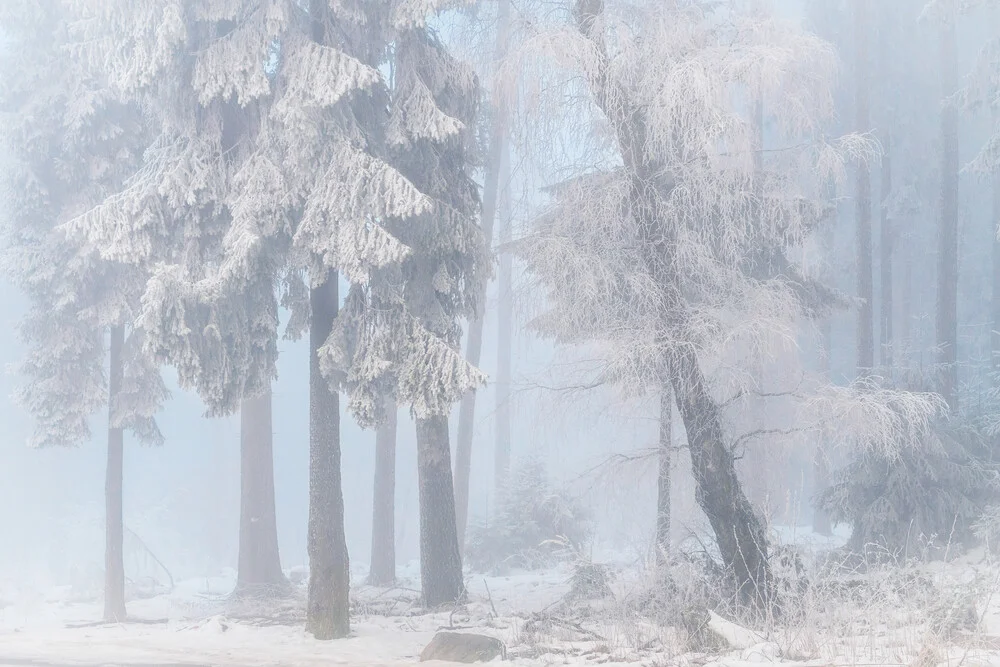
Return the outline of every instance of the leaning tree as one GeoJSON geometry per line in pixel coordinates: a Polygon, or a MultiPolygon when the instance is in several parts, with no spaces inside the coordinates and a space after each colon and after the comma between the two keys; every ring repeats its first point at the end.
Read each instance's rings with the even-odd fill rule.
{"type": "Polygon", "coordinates": [[[853,136],[830,143],[819,140],[819,123],[831,110],[830,81],[834,72],[835,56],[825,43],[791,24],[735,6],[722,15],[708,2],[608,3],[598,0],[577,0],[572,7],[573,25],[556,33],[540,31],[521,55],[554,54],[568,81],[563,90],[581,100],[596,127],[595,168],[584,169],[550,189],[550,204],[517,246],[528,270],[547,295],[546,310],[533,323],[541,332],[565,343],[599,342],[607,352],[602,379],[630,391],[673,394],[687,433],[698,501],[713,528],[722,560],[734,578],[741,602],[762,612],[774,608],[767,533],[741,486],[734,463],[740,438],[728,431],[727,412],[755,392],[741,381],[784,342],[790,343],[798,319],[815,316],[842,302],[841,296],[808,276],[792,257],[824,219],[826,208],[818,195],[830,176],[843,177],[847,151],[868,154],[870,143],[853,136]],[[761,105],[780,148],[764,152],[761,146],[761,105]],[[582,78],[584,91],[572,87],[582,78]]]}

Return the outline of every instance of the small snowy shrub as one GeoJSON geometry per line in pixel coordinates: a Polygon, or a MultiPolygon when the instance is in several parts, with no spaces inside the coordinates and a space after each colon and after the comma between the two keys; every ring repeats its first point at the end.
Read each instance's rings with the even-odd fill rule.
{"type": "Polygon", "coordinates": [[[869,544],[883,545],[887,551],[915,556],[917,545],[931,541],[937,546],[927,551],[926,556],[941,556],[946,548],[970,543],[975,536],[975,525],[989,506],[1000,498],[1000,464],[994,463],[992,439],[973,421],[954,418],[951,423],[941,424],[918,440],[891,453],[868,451],[836,473],[834,483],[818,500],[834,521],[852,524],[853,530],[850,547],[857,551],[869,544]]]}
{"type": "Polygon", "coordinates": [[[536,569],[548,566],[560,561],[571,560],[590,534],[587,512],[573,498],[551,487],[544,464],[532,458],[512,471],[507,488],[500,499],[492,521],[475,523],[470,527],[469,540],[466,550],[466,562],[475,569],[489,572],[512,568],[536,569]]]}

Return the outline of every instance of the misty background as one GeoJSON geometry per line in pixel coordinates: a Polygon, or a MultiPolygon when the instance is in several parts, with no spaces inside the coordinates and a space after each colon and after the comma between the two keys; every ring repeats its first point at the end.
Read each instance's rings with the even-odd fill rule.
{"type": "MultiPolygon", "coordinates": [[[[595,514],[595,546],[638,557],[652,542],[656,505],[656,457],[636,460],[625,473],[608,463],[611,456],[656,449],[657,401],[621,401],[610,388],[578,393],[560,388],[563,367],[586,353],[562,350],[526,331],[522,320],[514,324],[513,353],[512,445],[514,463],[530,455],[543,459],[553,480],[576,490],[595,514]]],[[[9,368],[24,354],[13,325],[26,311],[25,299],[6,283],[0,287],[0,309],[8,326],[0,327],[0,416],[0,575],[28,588],[70,584],[99,587],[103,563],[103,501],[106,452],[105,414],[95,415],[92,441],[76,449],[28,449],[31,421],[9,398],[17,379],[9,368]]],[[[209,576],[236,565],[239,523],[239,416],[209,419],[194,392],[178,389],[171,368],[163,368],[172,396],[157,419],[167,443],[158,449],[139,445],[126,436],[124,491],[125,525],[145,542],[176,579],[209,576]]],[[[279,547],[285,569],[305,565],[308,500],[308,343],[280,341],[279,377],[273,386],[274,469],[279,547]]],[[[960,193],[959,360],[989,358],[992,247],[997,225],[991,217],[990,185],[963,174],[960,193]]],[[[371,539],[375,433],[357,427],[342,403],[342,460],[347,540],[354,572],[367,568],[371,539]]],[[[396,475],[396,549],[400,566],[420,557],[414,425],[405,408],[400,410],[396,475]]],[[[487,517],[493,488],[493,384],[478,391],[473,449],[470,517],[487,517]]],[[[935,243],[911,244],[924,254],[913,257],[911,334],[928,351],[934,340],[935,243]]],[[[809,442],[800,451],[787,453],[775,476],[785,519],[809,524],[812,486],[809,442]]],[[[835,287],[855,294],[853,203],[850,188],[842,194],[834,238],[835,287]]],[[[846,384],[855,377],[855,311],[843,311],[833,317],[832,380],[846,384]]],[[[931,96],[940,88],[935,51],[909,63],[910,89],[873,91],[873,96],[909,100],[931,96]]],[[[702,521],[693,497],[689,464],[676,463],[673,493],[674,532],[681,536],[702,521]]],[[[981,46],[992,34],[991,26],[976,16],[959,18],[959,72],[969,72],[981,46]]],[[[961,159],[963,166],[979,152],[988,134],[991,119],[960,115],[961,159]]],[[[495,377],[497,341],[496,282],[490,282],[481,369],[495,377]]],[[[926,161],[939,162],[939,109],[908,109],[926,133],[926,161]]],[[[851,128],[852,54],[840,53],[841,73],[840,127],[851,128]]],[[[938,208],[922,204],[903,233],[933,240],[938,208]]],[[[783,0],[780,14],[810,23],[807,0],[783,0]]],[[[987,385],[980,371],[960,371],[960,382],[987,385]]],[[[936,182],[913,184],[931,203],[937,196],[936,182]]],[[[815,339],[804,333],[801,342],[807,360],[815,357],[815,339]]],[[[921,25],[927,33],[913,43],[934,44],[934,25],[921,25]]],[[[514,215],[515,236],[527,207],[523,202],[514,215]]],[[[879,169],[872,167],[872,192],[879,193],[879,169]]],[[[450,421],[454,449],[458,404],[450,421]]],[[[674,420],[675,440],[683,437],[679,420],[674,420]]],[[[529,182],[532,175],[515,171],[515,177],[529,182]]],[[[515,284],[521,273],[515,260],[515,284]]],[[[831,12],[843,3],[830,1],[831,12]]]]}

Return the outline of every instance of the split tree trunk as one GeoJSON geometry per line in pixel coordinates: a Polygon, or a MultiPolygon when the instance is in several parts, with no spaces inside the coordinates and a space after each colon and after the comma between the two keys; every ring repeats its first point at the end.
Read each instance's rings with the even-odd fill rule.
{"type": "MultiPolygon", "coordinates": [[[[495,96],[494,105],[496,116],[492,129],[482,208],[482,232],[487,241],[492,244],[499,196],[502,189],[505,198],[510,198],[506,181],[501,180],[506,172],[504,166],[509,160],[508,111],[506,100],[495,96]]],[[[471,454],[475,417],[476,391],[470,390],[464,394],[460,407],[457,437],[455,467],[455,488],[457,524],[460,550],[464,550],[470,502],[469,492],[471,473],[471,454]]],[[[495,62],[500,63],[506,56],[510,18],[510,0],[498,0],[498,23],[495,50],[495,62]]],[[[466,359],[472,365],[478,367],[480,363],[484,323],[484,312],[470,323],[466,354],[466,359]]],[[[485,304],[487,287],[484,282],[479,303],[485,304]]]]}
{"type": "Polygon", "coordinates": [[[668,383],[661,387],[660,394],[659,437],[659,463],[658,468],[656,536],[657,558],[660,563],[664,562],[670,551],[671,533],[671,475],[673,455],[672,436],[673,388],[668,383]]]}
{"type": "MultiPolygon", "coordinates": [[[[861,161],[857,168],[856,187],[857,295],[862,300],[857,321],[857,373],[859,377],[868,376],[874,365],[873,316],[873,270],[870,170],[866,161],[861,161]]],[[[866,132],[870,129],[869,108],[869,29],[867,15],[870,0],[855,0],[856,73],[856,132],[866,132]]]]}
{"type": "Polygon", "coordinates": [[[451,469],[448,425],[447,416],[435,416],[416,420],[420,517],[421,586],[423,607],[430,609],[462,600],[465,596],[461,556],[458,545],[454,495],[451,469]]]}
{"type": "Polygon", "coordinates": [[[370,570],[368,580],[369,585],[378,586],[391,586],[396,581],[395,534],[395,484],[397,421],[397,404],[393,401],[387,401],[385,422],[376,430],[376,455],[373,500],[373,522],[370,570]]]}
{"type": "Polygon", "coordinates": [[[258,397],[244,399],[241,406],[241,504],[238,567],[238,575],[235,594],[239,596],[273,595],[285,592],[287,583],[281,568],[277,534],[273,456],[272,397],[270,385],[264,394],[258,397]]]}
{"type": "MultiPolygon", "coordinates": [[[[947,104],[942,107],[941,125],[942,141],[941,187],[936,327],[936,342],[938,346],[938,362],[943,368],[939,391],[953,410],[956,405],[955,389],[957,384],[957,313],[958,263],[958,194],[959,181],[958,124],[957,112],[953,105],[947,104]]],[[[954,18],[947,18],[942,25],[940,37],[942,85],[942,97],[950,96],[958,88],[958,76],[956,30],[954,18]]]]}
{"type": "Polygon", "coordinates": [[[108,622],[123,622],[126,618],[125,596],[123,500],[123,457],[124,433],[122,428],[117,426],[115,416],[117,398],[121,390],[124,370],[123,350],[124,344],[124,327],[112,328],[110,337],[109,410],[108,446],[105,490],[106,526],[104,603],[103,619],[108,622]]]}
{"type": "Polygon", "coordinates": [[[349,609],[349,562],[344,525],[344,509],[341,470],[339,395],[331,390],[320,370],[318,351],[328,337],[339,308],[338,275],[331,271],[325,283],[312,289],[310,297],[311,312],[310,335],[310,451],[308,549],[310,573],[307,609],[307,630],[318,639],[345,638],[350,632],[349,609]]]}

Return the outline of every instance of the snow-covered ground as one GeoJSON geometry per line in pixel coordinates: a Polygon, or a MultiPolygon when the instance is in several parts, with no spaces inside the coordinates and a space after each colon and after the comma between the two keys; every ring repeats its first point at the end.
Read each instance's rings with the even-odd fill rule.
{"type": "MultiPolygon", "coordinates": [[[[55,588],[40,594],[7,582],[0,589],[0,665],[150,665],[313,665],[392,666],[416,663],[420,652],[438,630],[451,627],[497,636],[507,644],[511,661],[528,666],[622,664],[734,667],[769,662],[816,667],[828,665],[1000,665],[1000,569],[981,551],[948,562],[907,569],[905,573],[880,570],[862,577],[847,577],[858,590],[846,596],[833,580],[816,583],[797,617],[755,632],[715,615],[709,625],[728,640],[730,648],[698,653],[686,647],[681,631],[658,625],[637,601],[654,585],[639,563],[607,558],[615,598],[597,603],[562,604],[574,570],[569,565],[543,572],[467,578],[471,603],[460,609],[424,615],[417,606],[417,564],[402,567],[399,587],[389,590],[358,586],[353,591],[353,633],[348,640],[316,642],[303,631],[302,586],[293,598],[256,609],[234,606],[226,597],[235,582],[232,571],[214,578],[180,581],[169,594],[129,601],[129,613],[137,622],[118,625],[95,624],[101,613],[100,600],[84,598],[68,588],[55,588]],[[934,620],[970,603],[981,619],[977,628],[963,627],[949,633],[934,628],[934,620]]],[[[783,540],[818,549],[830,547],[804,532],[781,530],[783,540]]]]}

